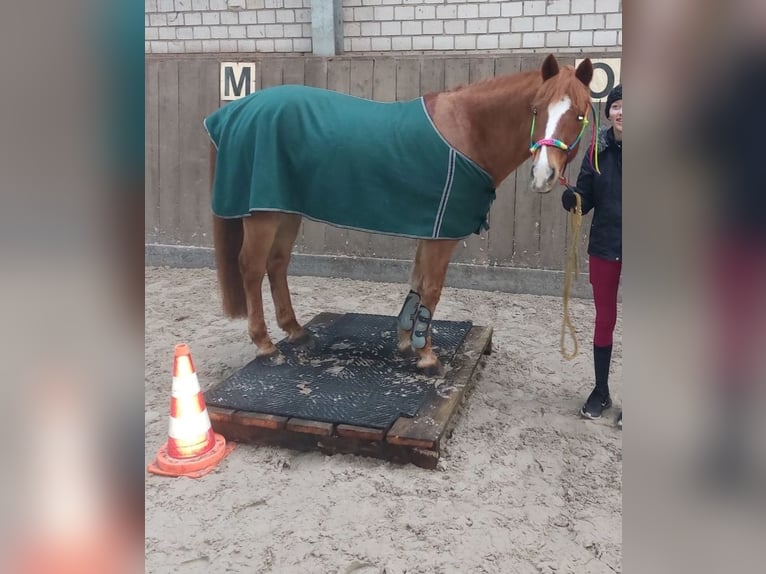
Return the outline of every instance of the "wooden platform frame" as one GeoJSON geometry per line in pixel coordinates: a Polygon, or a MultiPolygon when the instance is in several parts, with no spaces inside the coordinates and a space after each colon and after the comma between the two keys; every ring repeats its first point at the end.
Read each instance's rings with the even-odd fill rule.
{"type": "MultiPolygon", "coordinates": [[[[379,458],[399,463],[411,463],[426,469],[436,469],[443,443],[450,435],[454,428],[459,407],[475,383],[474,374],[482,356],[491,354],[492,327],[473,326],[450,362],[450,368],[442,384],[429,390],[422,406],[414,418],[399,417],[388,430],[308,420],[208,406],[211,423],[215,431],[232,441],[285,447],[302,451],[318,450],[325,454],[347,453],[379,458]]],[[[313,318],[306,326],[329,325],[344,315],[333,313],[322,313],[313,318]]]]}

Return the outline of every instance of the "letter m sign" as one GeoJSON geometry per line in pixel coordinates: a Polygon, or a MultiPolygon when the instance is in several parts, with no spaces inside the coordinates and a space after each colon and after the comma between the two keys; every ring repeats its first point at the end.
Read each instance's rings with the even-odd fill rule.
{"type": "Polygon", "coordinates": [[[220,100],[235,100],[248,95],[255,91],[256,87],[256,69],[254,63],[227,62],[222,62],[220,70],[220,100]]]}

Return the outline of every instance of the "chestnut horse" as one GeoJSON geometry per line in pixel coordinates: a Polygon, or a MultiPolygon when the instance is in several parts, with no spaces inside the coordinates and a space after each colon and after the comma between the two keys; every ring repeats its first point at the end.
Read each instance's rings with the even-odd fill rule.
{"type": "MultiPolygon", "coordinates": [[[[589,86],[594,70],[587,58],[575,69],[571,65],[560,69],[555,57],[549,55],[539,70],[497,77],[422,97],[424,105],[431,122],[447,144],[481,168],[495,188],[525,161],[531,157],[531,190],[543,193],[551,190],[575,152],[586,123],[591,100],[589,86]]],[[[249,336],[257,348],[256,357],[273,358],[278,353],[264,322],[262,299],[262,281],[268,275],[278,326],[287,333],[289,342],[301,345],[311,340],[311,334],[296,320],[286,277],[292,249],[303,215],[286,211],[254,210],[247,217],[229,218],[214,217],[214,242],[217,271],[225,315],[232,317],[247,317],[249,336]]],[[[443,374],[443,368],[431,345],[430,325],[439,301],[448,266],[458,239],[419,239],[417,246],[408,294],[398,318],[398,349],[404,353],[415,351],[418,356],[417,366],[429,375],[443,374]]],[[[215,176],[218,147],[211,146],[211,175],[215,176]]]]}

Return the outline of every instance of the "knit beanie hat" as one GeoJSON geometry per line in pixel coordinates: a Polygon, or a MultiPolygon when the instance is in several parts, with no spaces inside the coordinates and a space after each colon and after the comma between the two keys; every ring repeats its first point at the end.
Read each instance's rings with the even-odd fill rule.
{"type": "Polygon", "coordinates": [[[622,100],[622,88],[621,84],[617,84],[609,93],[607,97],[605,109],[605,114],[608,120],[610,110],[613,103],[617,101],[622,100]]]}

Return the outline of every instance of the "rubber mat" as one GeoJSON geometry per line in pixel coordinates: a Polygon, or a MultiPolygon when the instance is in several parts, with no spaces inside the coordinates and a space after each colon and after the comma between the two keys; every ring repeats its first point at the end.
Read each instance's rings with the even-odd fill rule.
{"type": "MultiPolygon", "coordinates": [[[[364,314],[346,314],[331,324],[310,328],[315,338],[310,347],[295,347],[284,340],[276,344],[285,360],[280,364],[264,363],[256,359],[205,394],[206,403],[213,406],[318,421],[386,429],[400,416],[414,417],[435,380],[419,373],[415,359],[404,357],[397,351],[397,330],[396,317],[364,314]]],[[[443,364],[447,366],[472,326],[472,322],[433,321],[432,327],[432,343],[443,364]]]]}

